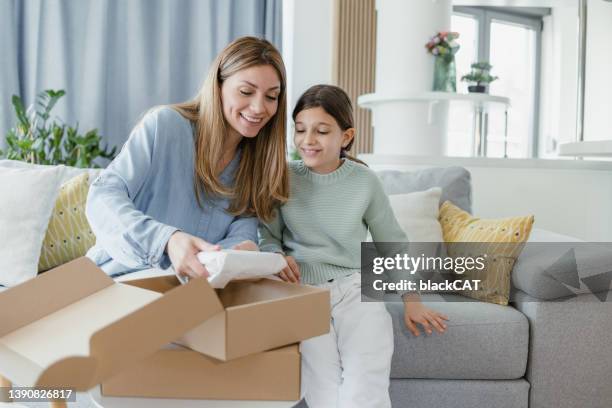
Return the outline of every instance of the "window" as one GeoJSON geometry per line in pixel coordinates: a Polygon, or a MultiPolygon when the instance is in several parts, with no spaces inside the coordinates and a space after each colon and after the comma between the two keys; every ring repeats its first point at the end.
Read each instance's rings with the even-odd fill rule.
{"type": "MultiPolygon", "coordinates": [[[[458,79],[470,70],[470,63],[477,61],[488,61],[493,65],[492,74],[500,77],[489,86],[489,94],[509,97],[511,102],[508,118],[507,139],[505,135],[505,118],[503,108],[490,108],[488,117],[487,156],[516,158],[533,157],[537,154],[539,93],[539,71],[542,16],[534,15],[521,15],[484,7],[455,7],[451,23],[452,30],[460,33],[461,48],[456,56],[458,79]]],[[[447,154],[451,156],[471,156],[473,148],[472,133],[473,126],[472,107],[467,104],[451,104],[449,110],[449,125],[447,154]]],[[[467,92],[467,84],[459,81],[457,92],[467,92]]]]}

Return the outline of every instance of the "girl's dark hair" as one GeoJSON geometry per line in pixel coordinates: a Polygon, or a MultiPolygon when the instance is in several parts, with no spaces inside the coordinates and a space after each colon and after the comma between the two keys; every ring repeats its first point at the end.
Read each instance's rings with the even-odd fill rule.
{"type": "MultiPolygon", "coordinates": [[[[350,128],[354,128],[353,112],[351,100],[348,95],[339,87],[331,85],[316,85],[311,87],[303,93],[297,102],[295,107],[292,113],[292,117],[295,122],[297,116],[301,111],[312,108],[320,107],[335,119],[341,130],[345,131],[350,128]]],[[[350,143],[340,151],[340,157],[349,159],[367,166],[364,162],[348,154],[354,142],[354,136],[350,143]]]]}

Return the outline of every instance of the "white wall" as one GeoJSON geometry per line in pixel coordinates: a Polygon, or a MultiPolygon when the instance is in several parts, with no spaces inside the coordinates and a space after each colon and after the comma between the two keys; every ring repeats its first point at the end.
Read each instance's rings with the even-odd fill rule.
{"type": "Polygon", "coordinates": [[[427,55],[424,45],[436,32],[450,29],[452,6],[451,0],[376,0],[377,27],[375,91],[367,96],[376,98],[379,102],[370,104],[374,134],[373,152],[380,154],[444,155],[447,130],[448,112],[448,102],[443,101],[436,104],[435,116],[429,121],[429,110],[431,106],[427,103],[397,99],[398,95],[419,95],[431,91],[433,82],[434,58],[427,55]]]}
{"type": "Polygon", "coordinates": [[[587,44],[585,98],[585,123],[584,136],[585,140],[612,140],[612,45],[609,27],[612,23],[612,2],[606,2],[602,0],[588,0],[588,7],[587,44]]]}
{"type": "Polygon", "coordinates": [[[334,1],[330,0],[283,0],[283,42],[282,51],[288,75],[288,102],[291,110],[299,97],[306,89],[315,84],[332,82],[333,21],[334,1]]]}
{"type": "Polygon", "coordinates": [[[359,155],[374,170],[390,170],[411,171],[432,167],[462,166],[471,172],[472,196],[472,209],[475,216],[486,218],[501,218],[533,214],[535,218],[535,227],[590,241],[612,242],[612,163],[606,162],[574,160],[514,159],[486,158],[418,157],[394,155],[359,155]]]}
{"type": "Polygon", "coordinates": [[[576,34],[577,30],[577,19],[578,7],[553,7],[550,15],[544,17],[544,29],[542,33],[541,83],[540,106],[540,120],[538,157],[553,158],[557,157],[556,147],[560,143],[574,141],[576,136],[577,90],[578,39],[576,34]]]}
{"type": "Polygon", "coordinates": [[[566,5],[573,5],[578,0],[453,0],[453,5],[470,6],[497,6],[520,7],[554,7],[566,5]]]}

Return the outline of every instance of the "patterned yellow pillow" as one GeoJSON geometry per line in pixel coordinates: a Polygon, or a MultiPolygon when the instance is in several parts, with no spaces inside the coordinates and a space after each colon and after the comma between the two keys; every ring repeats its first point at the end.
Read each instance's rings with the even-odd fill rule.
{"type": "Polygon", "coordinates": [[[38,271],[42,272],[84,255],[95,243],[95,237],[91,230],[85,215],[85,207],[89,186],[89,176],[86,172],[69,180],[61,186],[42,246],[38,267],[38,271]]]}
{"type": "Polygon", "coordinates": [[[511,283],[511,274],[513,266],[530,234],[534,221],[534,215],[500,219],[483,219],[477,218],[459,208],[447,200],[440,208],[439,220],[442,227],[444,240],[447,244],[448,255],[452,257],[463,256],[486,256],[485,270],[468,270],[461,275],[463,280],[481,279],[479,290],[466,290],[460,292],[464,295],[479,300],[502,305],[508,305],[511,283]]]}

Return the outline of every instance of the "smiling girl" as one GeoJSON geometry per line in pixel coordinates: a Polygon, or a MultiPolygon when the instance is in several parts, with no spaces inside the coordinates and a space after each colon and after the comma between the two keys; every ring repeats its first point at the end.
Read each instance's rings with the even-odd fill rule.
{"type": "MultiPolygon", "coordinates": [[[[260,227],[260,250],[284,253],[289,266],[278,275],[286,281],[301,282],[329,289],[331,296],[331,321],[329,334],[301,342],[303,392],[309,408],[328,407],[391,407],[388,389],[393,344],[393,332],[391,319],[383,303],[361,302],[360,247],[369,229],[374,241],[406,242],[407,238],[395,218],[381,183],[373,171],[347,154],[353,143],[355,134],[350,98],[340,88],[328,85],[317,85],[307,90],[299,99],[293,112],[295,127],[294,141],[302,160],[290,163],[291,188],[289,201],[280,207],[275,220],[260,227]]],[[[429,335],[434,327],[440,334],[446,330],[445,316],[424,306],[417,295],[405,295],[405,323],[415,336],[420,335],[415,323],[421,324],[429,335]]]]}
{"type": "Polygon", "coordinates": [[[199,251],[214,251],[223,248],[256,249],[258,219],[270,220],[274,207],[287,201],[288,189],[285,132],[285,71],[280,53],[268,41],[252,37],[242,37],[229,44],[215,59],[198,94],[193,100],[152,110],[136,126],[119,154],[91,185],[85,213],[98,241],[87,255],[109,274],[116,275],[144,268],[174,266],[177,273],[194,277],[208,274],[195,256],[199,251]]]}

